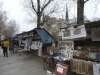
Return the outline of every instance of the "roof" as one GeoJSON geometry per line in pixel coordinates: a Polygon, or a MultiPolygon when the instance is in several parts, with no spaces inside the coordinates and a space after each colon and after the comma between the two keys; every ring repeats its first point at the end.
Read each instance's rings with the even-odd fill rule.
{"type": "MultiPolygon", "coordinates": [[[[86,28],[99,27],[100,27],[100,21],[95,21],[93,22],[89,22],[84,24],[86,28]]],[[[71,27],[69,26],[70,27],[59,28],[61,29],[65,29],[71,27]]],[[[74,25],[74,27],[78,26],[80,25],[74,25]]]]}
{"type": "Polygon", "coordinates": [[[52,45],[52,41],[53,37],[43,28],[41,29],[35,29],[40,37],[42,42],[44,46],[51,46],[52,45]]]}
{"type": "Polygon", "coordinates": [[[92,27],[98,27],[99,26],[100,28],[100,21],[95,21],[93,22],[85,23],[85,27],[87,28],[92,27]]]}

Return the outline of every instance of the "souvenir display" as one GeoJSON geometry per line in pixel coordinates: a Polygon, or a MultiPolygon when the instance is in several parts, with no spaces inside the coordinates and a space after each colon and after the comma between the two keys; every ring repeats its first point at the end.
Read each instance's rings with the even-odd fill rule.
{"type": "Polygon", "coordinates": [[[60,55],[59,55],[62,60],[64,59],[67,60],[71,60],[69,59],[73,58],[73,49],[72,51],[73,47],[72,44],[73,46],[73,42],[66,41],[60,40],[59,41],[59,50],[60,54],[59,52],[60,55]]]}
{"type": "Polygon", "coordinates": [[[78,52],[77,50],[73,50],[73,56],[77,56],[78,52]]]}
{"type": "Polygon", "coordinates": [[[90,47],[90,51],[93,52],[97,52],[98,50],[98,48],[96,47],[90,47]]]}
{"type": "Polygon", "coordinates": [[[82,57],[84,56],[83,51],[77,51],[77,55],[75,56],[82,57]]]}
{"type": "Polygon", "coordinates": [[[100,60],[100,53],[96,53],[96,59],[100,60]]]}
{"type": "Polygon", "coordinates": [[[76,74],[87,75],[100,75],[100,70],[99,72],[100,67],[100,63],[99,65],[96,65],[96,64],[95,60],[96,61],[100,62],[100,27],[90,27],[89,29],[88,24],[85,28],[85,25],[75,25],[77,26],[72,26],[61,29],[61,33],[59,35],[59,47],[60,57],[66,58],[66,60],[70,60],[71,71],[78,73],[76,74]],[[94,64],[94,68],[93,66],[94,64]],[[60,35],[61,34],[63,35],[60,35]]]}
{"type": "Polygon", "coordinates": [[[90,52],[89,54],[90,58],[95,59],[96,59],[96,53],[90,52]]]}

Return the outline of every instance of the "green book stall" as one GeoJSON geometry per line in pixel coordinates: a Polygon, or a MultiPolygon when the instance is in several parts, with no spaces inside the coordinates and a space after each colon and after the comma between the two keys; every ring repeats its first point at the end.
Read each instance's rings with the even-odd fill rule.
{"type": "Polygon", "coordinates": [[[96,22],[92,22],[81,25],[77,25],[61,28],[59,34],[59,56],[56,58],[59,60],[65,62],[66,65],[69,60],[70,71],[76,74],[85,75],[98,75],[100,74],[99,69],[100,69],[99,65],[100,61],[100,21],[94,21],[96,22]]]}

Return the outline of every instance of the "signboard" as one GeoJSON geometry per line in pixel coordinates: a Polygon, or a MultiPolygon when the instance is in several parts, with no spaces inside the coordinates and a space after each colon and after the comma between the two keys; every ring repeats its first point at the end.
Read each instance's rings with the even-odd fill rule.
{"type": "Polygon", "coordinates": [[[69,66],[64,64],[59,64],[61,63],[57,64],[56,63],[55,75],[68,75],[68,70],[69,66]]]}

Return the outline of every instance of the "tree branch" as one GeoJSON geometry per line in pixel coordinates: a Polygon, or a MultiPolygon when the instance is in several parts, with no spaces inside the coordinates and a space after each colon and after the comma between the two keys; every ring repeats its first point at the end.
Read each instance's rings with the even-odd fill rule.
{"type": "Polygon", "coordinates": [[[85,3],[90,0],[86,0],[86,1],[83,2],[85,3]]]}
{"type": "Polygon", "coordinates": [[[36,13],[37,13],[37,12],[35,8],[32,0],[31,0],[32,6],[32,7],[36,13]]]}
{"type": "Polygon", "coordinates": [[[46,7],[47,6],[49,5],[51,1],[52,1],[54,0],[50,0],[47,2],[48,3],[44,5],[42,9],[41,7],[41,14],[43,11],[46,7]]]}

